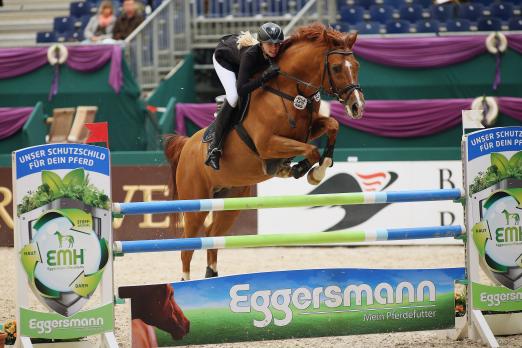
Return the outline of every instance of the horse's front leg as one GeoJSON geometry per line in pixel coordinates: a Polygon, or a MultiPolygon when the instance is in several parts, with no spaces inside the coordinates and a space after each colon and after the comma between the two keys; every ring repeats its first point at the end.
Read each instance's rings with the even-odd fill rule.
{"type": "Polygon", "coordinates": [[[320,183],[324,177],[327,168],[333,166],[333,155],[336,139],[338,133],[339,127],[338,121],[330,117],[319,117],[313,120],[312,126],[311,141],[325,134],[327,135],[327,145],[319,161],[319,165],[310,170],[307,177],[309,184],[316,185],[320,183]]]}
{"type": "Polygon", "coordinates": [[[291,168],[291,173],[294,178],[299,178],[306,174],[311,167],[320,160],[321,156],[316,146],[288,138],[276,135],[272,135],[265,141],[261,141],[257,145],[259,154],[262,159],[285,158],[293,157],[301,155],[306,158],[291,168]]]}

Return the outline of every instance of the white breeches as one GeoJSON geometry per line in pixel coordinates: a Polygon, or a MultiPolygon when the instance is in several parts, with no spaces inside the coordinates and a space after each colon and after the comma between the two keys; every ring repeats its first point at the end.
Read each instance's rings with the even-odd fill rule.
{"type": "Polygon", "coordinates": [[[239,98],[236,86],[236,82],[237,82],[235,73],[225,68],[216,60],[213,54],[213,64],[216,72],[225,90],[227,100],[230,106],[236,107],[239,98]]]}

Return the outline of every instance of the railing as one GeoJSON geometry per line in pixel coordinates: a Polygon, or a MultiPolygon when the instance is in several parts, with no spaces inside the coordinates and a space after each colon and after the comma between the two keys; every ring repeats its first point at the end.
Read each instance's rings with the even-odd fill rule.
{"type": "Polygon", "coordinates": [[[271,21],[285,27],[292,28],[296,25],[300,25],[319,20],[326,22],[335,22],[335,0],[270,0],[265,1],[257,0],[191,0],[193,48],[213,48],[221,36],[248,30],[255,32],[263,23],[271,21]],[[333,13],[329,13],[328,9],[333,9],[333,13]],[[331,4],[326,5],[327,1],[331,4]]]}
{"type": "MultiPolygon", "coordinates": [[[[266,1],[256,0],[163,0],[162,4],[125,40],[125,54],[133,75],[143,90],[149,90],[155,88],[164,76],[193,48],[214,48],[219,38],[227,34],[249,30],[254,32],[265,22],[272,21],[284,27],[285,34],[289,33],[297,26],[306,24],[317,20],[327,23],[335,23],[336,9],[336,0],[270,0],[266,1]]],[[[211,65],[195,65],[196,69],[214,68],[211,65]]]]}
{"type": "Polygon", "coordinates": [[[185,0],[163,0],[162,4],[125,40],[125,50],[127,61],[135,78],[143,89],[153,89],[191,49],[191,40],[189,2],[185,0]]]}
{"type": "Polygon", "coordinates": [[[299,26],[308,24],[315,21],[319,21],[329,25],[335,22],[337,13],[336,6],[336,0],[309,0],[284,28],[285,35],[291,34],[294,29],[299,26]]]}

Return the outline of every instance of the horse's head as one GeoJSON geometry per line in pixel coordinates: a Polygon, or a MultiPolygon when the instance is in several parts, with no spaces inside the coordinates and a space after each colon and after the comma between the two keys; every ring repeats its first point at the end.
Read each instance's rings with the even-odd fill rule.
{"type": "Polygon", "coordinates": [[[287,41],[288,56],[293,63],[281,68],[289,72],[286,76],[297,81],[302,86],[317,90],[321,89],[334,97],[344,105],[347,113],[351,118],[358,119],[362,117],[364,106],[364,96],[358,82],[359,65],[353,53],[352,49],[357,37],[357,33],[346,34],[327,27],[320,23],[314,23],[310,25],[298,28],[287,41]],[[317,69],[321,69],[318,74],[317,69]],[[316,85],[317,81],[321,85],[316,85]]]}
{"type": "Polygon", "coordinates": [[[325,57],[325,74],[328,78],[323,80],[323,88],[332,95],[336,97],[345,107],[346,112],[351,118],[358,119],[362,117],[365,103],[364,96],[358,82],[359,65],[353,53],[352,49],[357,37],[357,33],[345,34],[342,40],[337,41],[340,45],[330,48],[325,57]]]}

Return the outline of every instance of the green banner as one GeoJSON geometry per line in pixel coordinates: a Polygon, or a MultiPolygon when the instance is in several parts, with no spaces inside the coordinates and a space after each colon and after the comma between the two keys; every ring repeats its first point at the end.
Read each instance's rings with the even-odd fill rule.
{"type": "Polygon", "coordinates": [[[490,286],[472,282],[473,305],[474,309],[503,312],[512,311],[517,311],[522,310],[522,288],[516,290],[512,290],[499,286],[490,286]]]}
{"type": "Polygon", "coordinates": [[[70,317],[65,317],[56,313],[52,313],[35,311],[24,308],[20,308],[20,325],[19,334],[25,336],[36,338],[61,339],[66,339],[90,336],[106,332],[113,331],[114,327],[113,323],[114,319],[113,307],[112,302],[96,309],[79,312],[70,317]]]}
{"type": "MultiPolygon", "coordinates": [[[[138,328],[145,319],[148,325],[156,327],[155,333],[158,346],[171,346],[239,342],[306,337],[333,336],[408,331],[449,329],[455,327],[455,296],[454,281],[464,277],[464,268],[399,270],[365,269],[348,269],[338,268],[255,273],[165,284],[119,287],[119,297],[131,299],[132,319],[138,328]]],[[[139,345],[140,331],[133,331],[133,344],[139,345]]]]}

